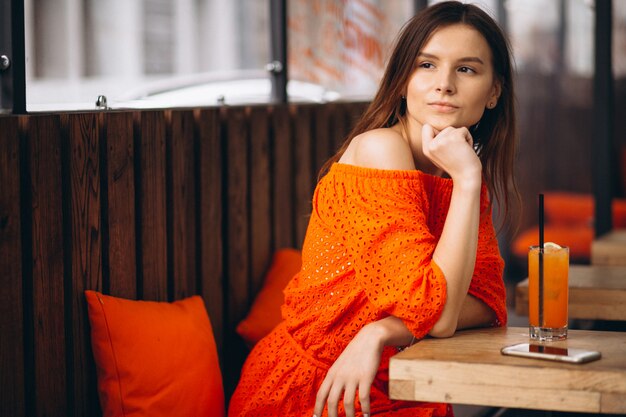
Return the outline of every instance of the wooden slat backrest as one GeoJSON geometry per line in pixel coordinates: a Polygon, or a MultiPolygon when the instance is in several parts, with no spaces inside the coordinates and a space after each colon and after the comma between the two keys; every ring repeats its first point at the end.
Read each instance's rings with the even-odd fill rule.
{"type": "Polygon", "coordinates": [[[285,106],[277,106],[273,108],[272,119],[272,135],[274,142],[272,192],[273,209],[272,213],[273,217],[272,223],[274,236],[273,249],[276,250],[285,247],[290,247],[294,245],[294,233],[291,227],[294,218],[293,195],[292,181],[293,171],[292,144],[292,132],[289,108],[285,106]]]}
{"type": "Polygon", "coordinates": [[[62,202],[65,188],[62,181],[62,141],[60,115],[30,116],[27,125],[27,159],[29,178],[23,186],[28,189],[28,206],[23,208],[25,215],[30,218],[30,236],[25,236],[30,257],[26,260],[29,270],[24,272],[26,295],[32,305],[29,320],[25,325],[27,332],[32,332],[25,350],[32,349],[32,357],[27,358],[27,368],[32,367],[32,391],[26,401],[31,408],[26,414],[37,416],[60,416],[69,414],[67,389],[66,336],[72,329],[65,321],[65,312],[72,303],[65,297],[64,276],[71,273],[71,266],[64,262],[71,252],[64,247],[64,224],[62,202]]]}
{"type": "Polygon", "coordinates": [[[138,137],[135,141],[136,158],[138,169],[136,173],[138,177],[136,194],[138,211],[137,219],[139,234],[137,242],[139,246],[138,254],[139,258],[138,278],[142,298],[147,300],[162,301],[167,300],[167,243],[168,239],[166,221],[166,122],[164,112],[151,111],[141,113],[137,116],[139,129],[138,137]]]}
{"type": "Polygon", "coordinates": [[[222,151],[220,113],[218,109],[196,111],[195,116],[199,142],[198,155],[201,162],[198,167],[199,219],[199,251],[200,255],[199,274],[201,278],[200,293],[203,297],[212,325],[217,346],[223,348],[224,299],[223,301],[224,280],[223,241],[222,236],[223,214],[222,206],[223,196],[223,156],[222,151]]]}
{"type": "Polygon", "coordinates": [[[271,195],[271,184],[272,172],[271,159],[272,143],[269,129],[270,115],[265,107],[253,107],[250,113],[250,142],[249,146],[250,158],[249,174],[250,196],[250,207],[255,208],[250,213],[250,269],[250,293],[255,294],[261,289],[263,277],[269,266],[272,254],[272,233],[271,226],[272,222],[271,213],[272,206],[271,195]]]}
{"type": "Polygon", "coordinates": [[[24,357],[23,348],[24,332],[22,293],[22,239],[21,234],[24,229],[21,218],[20,187],[21,177],[19,124],[19,118],[0,118],[0,288],[0,366],[0,415],[20,417],[25,416],[24,403],[24,357]]]}
{"type": "Polygon", "coordinates": [[[70,307],[66,306],[65,329],[71,326],[68,348],[72,356],[67,365],[68,379],[68,387],[74,387],[68,390],[68,414],[81,415],[89,415],[98,409],[96,392],[93,388],[96,380],[90,347],[88,328],[88,319],[85,313],[83,292],[87,289],[103,289],[102,258],[103,249],[101,208],[103,199],[101,184],[101,132],[98,113],[83,113],[61,116],[63,129],[67,134],[67,146],[61,146],[64,151],[62,167],[67,167],[68,178],[64,181],[64,202],[69,204],[69,210],[65,209],[63,225],[69,227],[70,245],[64,244],[64,255],[70,257],[71,268],[67,268],[71,274],[65,283],[67,297],[65,301],[70,307]]]}
{"type": "Polygon", "coordinates": [[[2,269],[1,362],[0,415],[20,416],[100,416],[84,292],[88,288],[123,298],[166,301],[197,294],[203,295],[212,323],[221,359],[227,396],[233,391],[247,349],[234,330],[249,308],[277,248],[301,246],[311,207],[311,197],[321,163],[335,150],[339,125],[342,136],[349,121],[338,121],[352,104],[335,104],[331,110],[322,105],[299,104],[206,109],[75,113],[0,117],[0,265],[2,269]]]}
{"type": "Polygon", "coordinates": [[[191,111],[174,111],[170,112],[170,129],[167,140],[168,174],[168,245],[168,261],[171,265],[171,271],[168,276],[172,289],[169,293],[169,300],[176,300],[184,298],[197,293],[196,254],[197,243],[196,222],[196,163],[195,158],[196,150],[194,134],[194,117],[191,111]]]}
{"type": "Polygon", "coordinates": [[[315,173],[313,167],[313,145],[312,147],[313,136],[311,131],[312,123],[312,114],[311,107],[307,106],[298,106],[293,109],[293,113],[294,135],[297,135],[297,140],[293,140],[294,154],[293,159],[295,163],[294,170],[294,186],[293,197],[295,201],[294,207],[295,221],[295,241],[297,246],[302,246],[311,210],[311,202],[315,173]]]}
{"type": "Polygon", "coordinates": [[[108,290],[111,295],[133,299],[137,297],[137,254],[135,182],[135,154],[133,113],[110,113],[101,115],[101,124],[105,127],[101,143],[106,149],[102,152],[105,159],[104,167],[106,171],[104,186],[103,226],[105,246],[104,261],[105,266],[103,274],[108,284],[108,290]]]}

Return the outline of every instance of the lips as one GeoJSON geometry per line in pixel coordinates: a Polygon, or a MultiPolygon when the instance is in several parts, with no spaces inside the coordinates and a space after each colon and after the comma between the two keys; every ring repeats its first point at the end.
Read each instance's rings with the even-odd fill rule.
{"type": "Polygon", "coordinates": [[[438,101],[436,102],[432,102],[428,103],[429,106],[439,112],[445,112],[443,113],[452,112],[459,108],[458,107],[448,102],[438,101]]]}

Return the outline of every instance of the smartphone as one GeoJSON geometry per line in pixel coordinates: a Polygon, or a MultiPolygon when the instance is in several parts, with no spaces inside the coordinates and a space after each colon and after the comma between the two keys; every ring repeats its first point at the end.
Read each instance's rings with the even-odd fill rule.
{"type": "Polygon", "coordinates": [[[501,348],[501,354],[516,356],[565,362],[572,363],[584,363],[596,360],[601,358],[601,353],[597,351],[591,351],[573,348],[565,348],[528,343],[522,343],[514,345],[501,348]]]}

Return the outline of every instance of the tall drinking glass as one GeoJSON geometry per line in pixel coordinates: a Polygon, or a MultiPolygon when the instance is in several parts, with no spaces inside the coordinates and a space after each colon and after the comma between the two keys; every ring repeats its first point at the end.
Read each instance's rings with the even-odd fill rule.
{"type": "Polygon", "coordinates": [[[529,331],[531,339],[542,341],[562,340],[567,338],[568,308],[568,283],[569,261],[569,248],[560,246],[550,243],[546,243],[543,249],[538,246],[531,246],[528,257],[529,279],[529,331]],[[540,283],[540,267],[543,267],[543,284],[540,283]]]}

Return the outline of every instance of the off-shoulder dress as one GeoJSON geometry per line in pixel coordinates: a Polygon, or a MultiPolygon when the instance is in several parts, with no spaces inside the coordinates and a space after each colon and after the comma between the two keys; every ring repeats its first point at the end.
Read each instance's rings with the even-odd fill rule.
{"type": "MultiPolygon", "coordinates": [[[[318,184],[314,192],[311,215],[302,251],[303,261],[301,270],[290,282],[285,290],[285,303],[282,308],[283,322],[255,346],[243,367],[240,382],[230,402],[229,413],[230,417],[295,416],[312,417],[317,391],[329,368],[360,329],[365,325],[391,315],[401,318],[417,339],[425,337],[440,315],[446,299],[446,283],[443,273],[432,258],[448,212],[452,190],[452,180],[429,175],[419,171],[382,170],[335,163],[318,184]]],[[[505,325],[507,320],[503,279],[504,263],[499,253],[487,191],[483,184],[481,194],[479,236],[475,269],[468,293],[481,300],[495,312],[495,326],[505,325]]],[[[375,416],[452,416],[452,409],[445,404],[420,403],[389,400],[387,388],[389,358],[397,351],[392,346],[384,349],[380,366],[370,393],[371,413],[375,416]]],[[[361,414],[357,398],[357,416],[361,414]]]]}

